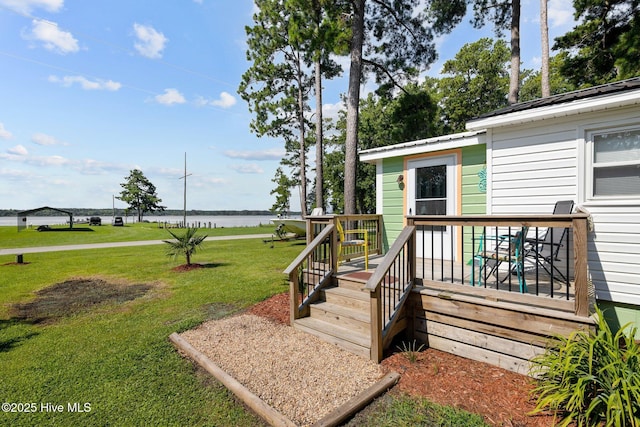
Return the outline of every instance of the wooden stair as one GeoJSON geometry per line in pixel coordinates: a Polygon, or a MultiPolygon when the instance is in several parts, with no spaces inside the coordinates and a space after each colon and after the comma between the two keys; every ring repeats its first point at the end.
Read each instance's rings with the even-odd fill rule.
{"type": "Polygon", "coordinates": [[[345,275],[336,277],[337,286],[331,287],[321,290],[320,300],[310,305],[310,317],[296,319],[293,326],[297,329],[311,334],[355,354],[370,358],[371,347],[370,318],[370,291],[363,290],[366,280],[345,275]]]}

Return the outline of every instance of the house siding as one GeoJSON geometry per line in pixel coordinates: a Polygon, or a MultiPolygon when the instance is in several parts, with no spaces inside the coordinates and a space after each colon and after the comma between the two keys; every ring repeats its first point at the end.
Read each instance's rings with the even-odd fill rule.
{"type": "Polygon", "coordinates": [[[383,197],[382,211],[383,217],[383,250],[386,252],[402,230],[404,223],[404,204],[406,187],[401,185],[397,182],[398,176],[404,174],[404,163],[402,157],[383,159],[382,185],[383,197]]]}
{"type": "Polygon", "coordinates": [[[557,200],[572,199],[592,215],[594,230],[588,235],[588,269],[598,300],[627,304],[640,305],[640,242],[640,197],[633,197],[596,200],[587,194],[590,164],[585,140],[589,131],[620,126],[640,125],[638,110],[638,106],[621,108],[613,111],[590,113],[539,122],[527,125],[506,126],[492,129],[488,152],[488,158],[491,187],[488,203],[489,211],[493,214],[550,213],[557,200]]]}
{"type": "MultiPolygon", "coordinates": [[[[486,144],[475,146],[462,148],[462,172],[461,195],[461,215],[481,215],[486,213],[486,144]],[[485,170],[485,186],[481,188],[481,179],[480,174],[482,170],[485,170]]],[[[468,226],[465,230],[463,238],[463,245],[464,259],[471,259],[472,255],[474,251],[472,239],[473,234],[471,229],[468,226]]],[[[475,232],[476,237],[483,231],[478,227],[475,232]]]]}
{"type": "MultiPolygon", "coordinates": [[[[397,181],[398,176],[404,174],[404,156],[383,159],[382,184],[383,194],[382,209],[384,229],[383,240],[384,251],[386,251],[400,233],[404,225],[404,221],[406,197],[406,186],[401,187],[397,181]]],[[[486,214],[486,193],[481,190],[479,185],[481,179],[479,174],[486,166],[486,146],[482,144],[461,148],[461,182],[460,193],[462,210],[461,215],[486,214]]],[[[466,245],[470,243],[470,236],[465,238],[465,251],[469,250],[466,245]]]]}

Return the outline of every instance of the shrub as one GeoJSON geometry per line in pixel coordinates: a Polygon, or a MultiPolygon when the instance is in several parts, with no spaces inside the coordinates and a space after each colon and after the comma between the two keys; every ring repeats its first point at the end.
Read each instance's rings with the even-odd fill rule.
{"type": "Polygon", "coordinates": [[[640,347],[634,340],[637,328],[625,325],[614,335],[605,320],[601,310],[596,309],[597,322],[596,331],[577,331],[567,338],[558,337],[552,341],[544,353],[534,358],[531,372],[538,380],[538,385],[532,392],[538,396],[536,408],[531,414],[549,409],[561,416],[560,426],[567,426],[572,423],[582,426],[595,426],[603,423],[607,426],[640,426],[640,347]],[[630,328],[629,334],[624,332],[630,328]]]}
{"type": "Polygon", "coordinates": [[[183,235],[178,235],[168,230],[167,230],[175,240],[169,241],[165,240],[164,242],[168,245],[167,255],[171,256],[175,259],[177,256],[181,255],[185,256],[187,265],[191,265],[191,257],[203,243],[207,236],[205,235],[197,235],[197,228],[188,228],[183,235]]]}

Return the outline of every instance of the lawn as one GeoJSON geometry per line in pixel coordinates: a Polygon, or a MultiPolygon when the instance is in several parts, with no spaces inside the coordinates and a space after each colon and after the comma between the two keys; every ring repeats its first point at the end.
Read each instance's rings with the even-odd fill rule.
{"type": "MultiPolygon", "coordinates": [[[[38,232],[35,228],[25,229],[19,232],[15,226],[0,226],[0,241],[3,248],[13,248],[94,243],[148,240],[162,240],[171,238],[167,230],[160,228],[157,223],[143,223],[127,224],[122,227],[114,227],[110,225],[94,226],[90,227],[85,224],[76,225],[72,231],[65,227],[53,227],[54,231],[38,232]]],[[[201,232],[209,236],[216,236],[256,234],[272,234],[276,226],[271,224],[261,226],[202,229],[201,232]]]]}
{"type": "Polygon", "coordinates": [[[193,261],[207,264],[207,268],[178,273],[171,269],[181,263],[165,256],[165,245],[126,248],[29,254],[28,264],[14,265],[12,256],[0,256],[0,394],[2,402],[15,403],[9,409],[23,412],[3,412],[0,416],[0,424],[16,426],[49,425],[107,425],[122,426],[149,425],[178,426],[218,425],[262,425],[261,421],[245,411],[225,389],[206,375],[196,372],[193,364],[180,356],[167,339],[169,333],[187,330],[208,319],[226,316],[288,288],[282,271],[303,247],[299,242],[279,243],[272,249],[259,239],[206,242],[193,261]],[[58,285],[78,278],[100,279],[107,287],[56,299],[54,295],[70,288],[58,285]],[[55,308],[67,303],[62,313],[55,308]]]}
{"type": "MultiPolygon", "coordinates": [[[[226,389],[179,354],[167,339],[171,333],[187,330],[207,320],[227,316],[289,288],[282,272],[304,247],[303,241],[276,242],[273,248],[259,239],[206,242],[192,260],[206,267],[186,272],[172,270],[184,261],[167,258],[165,245],[55,252],[29,254],[26,264],[14,264],[14,256],[0,256],[0,397],[5,404],[0,415],[0,425],[25,426],[41,425],[124,426],[154,425],[171,426],[260,426],[265,424],[246,410],[226,389]]],[[[420,425],[457,425],[463,418],[466,425],[482,425],[481,421],[443,407],[437,414],[422,400],[410,401],[390,397],[383,405],[375,404],[353,421],[361,425],[412,425],[418,419],[420,425]]],[[[116,241],[126,233],[136,234],[131,240],[165,239],[166,230],[146,229],[143,225],[129,227],[104,227],[95,232],[59,232],[39,233],[27,230],[16,239],[14,227],[0,227],[0,239],[7,248],[5,236],[10,236],[23,246],[89,242],[97,236],[106,241],[116,241]]],[[[202,230],[210,235],[270,232],[270,228],[202,230]]]]}

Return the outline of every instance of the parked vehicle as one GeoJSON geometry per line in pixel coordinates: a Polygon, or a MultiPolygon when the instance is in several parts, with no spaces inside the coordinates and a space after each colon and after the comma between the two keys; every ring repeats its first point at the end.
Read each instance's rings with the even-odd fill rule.
{"type": "Polygon", "coordinates": [[[101,224],[101,218],[99,217],[91,217],[89,221],[89,225],[92,226],[100,226],[101,224]]]}
{"type": "Polygon", "coordinates": [[[123,218],[118,216],[119,217],[115,217],[112,225],[115,226],[122,226],[124,225],[123,218]]]}

